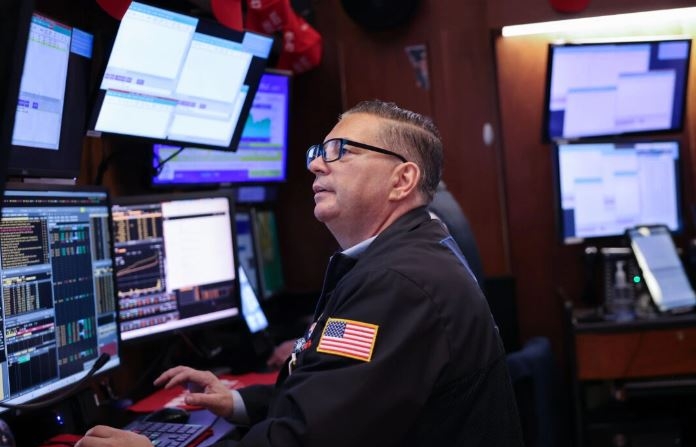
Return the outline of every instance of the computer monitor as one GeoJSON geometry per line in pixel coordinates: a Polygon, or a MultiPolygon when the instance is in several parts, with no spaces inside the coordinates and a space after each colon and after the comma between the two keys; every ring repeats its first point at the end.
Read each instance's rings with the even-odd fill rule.
{"type": "Polygon", "coordinates": [[[280,250],[278,232],[275,213],[269,209],[252,209],[252,216],[253,234],[255,242],[257,262],[259,273],[259,285],[261,293],[259,295],[265,300],[269,299],[283,291],[285,285],[283,273],[282,259],[280,250]]]}
{"type": "Polygon", "coordinates": [[[23,37],[27,41],[24,67],[21,73],[21,84],[12,137],[12,146],[8,168],[9,175],[22,176],[76,178],[80,172],[82,150],[87,118],[87,99],[90,81],[93,44],[93,35],[64,23],[55,20],[42,13],[33,12],[29,33],[23,37]]]}
{"type": "Polygon", "coordinates": [[[113,200],[113,235],[115,247],[116,280],[120,321],[121,340],[126,341],[148,337],[173,331],[184,331],[237,316],[239,312],[239,285],[234,233],[234,210],[229,196],[219,190],[201,193],[123,197],[113,200]]]}
{"type": "Polygon", "coordinates": [[[559,229],[562,240],[566,243],[580,242],[584,239],[617,236],[623,235],[627,228],[649,224],[665,224],[673,233],[682,230],[680,166],[680,145],[677,140],[668,141],[561,143],[554,144],[554,163],[559,229]]]}
{"type": "Polygon", "coordinates": [[[0,2],[0,87],[0,139],[0,196],[3,190],[10,149],[15,116],[27,42],[25,37],[28,33],[34,6],[34,0],[8,0],[0,2]]]}
{"type": "Polygon", "coordinates": [[[256,295],[260,295],[258,264],[259,260],[257,254],[258,251],[253,231],[252,212],[249,210],[237,209],[235,213],[236,231],[236,237],[239,265],[244,268],[247,281],[256,295]]]}
{"type": "Polygon", "coordinates": [[[109,229],[110,209],[107,191],[69,187],[13,185],[8,183],[2,203],[2,217],[0,221],[0,274],[2,297],[0,318],[3,335],[0,339],[0,401],[9,404],[20,404],[63,389],[81,379],[103,352],[111,355],[101,372],[119,366],[119,343],[115,295],[112,241],[109,229]]]}
{"type": "Polygon", "coordinates": [[[550,140],[680,131],[683,125],[687,87],[691,39],[631,42],[570,44],[551,44],[549,48],[544,125],[543,134],[546,141],[550,140]]]}
{"type": "Polygon", "coordinates": [[[244,127],[237,151],[233,153],[189,147],[183,148],[176,146],[160,144],[153,145],[153,168],[152,185],[157,186],[195,186],[215,184],[261,183],[285,181],[288,145],[288,113],[290,90],[290,72],[268,72],[263,75],[252,104],[251,110],[244,127]]]}
{"type": "Polygon", "coordinates": [[[195,144],[221,150],[235,150],[272,46],[272,38],[250,32],[232,30],[212,21],[197,18],[133,1],[122,19],[104,72],[90,128],[99,133],[123,135],[171,142],[175,144],[195,144]]]}
{"type": "Polygon", "coordinates": [[[267,329],[269,325],[268,320],[261,306],[256,293],[250,283],[244,267],[241,264],[238,269],[240,281],[240,290],[242,314],[250,333],[255,334],[267,329]]]}

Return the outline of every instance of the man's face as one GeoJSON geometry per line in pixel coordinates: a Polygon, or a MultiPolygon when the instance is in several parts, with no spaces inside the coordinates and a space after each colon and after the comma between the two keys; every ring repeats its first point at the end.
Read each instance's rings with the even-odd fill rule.
{"type": "MultiPolygon", "coordinates": [[[[346,152],[342,158],[328,164],[320,157],[312,161],[308,168],[316,176],[313,186],[315,205],[314,213],[316,218],[327,225],[337,238],[350,234],[359,235],[383,218],[387,208],[394,170],[401,162],[397,157],[346,145],[346,152]]],[[[380,147],[381,141],[377,138],[380,128],[381,119],[368,114],[355,113],[345,116],[326,137],[324,141],[334,138],[344,138],[358,142],[380,147]]],[[[384,148],[398,152],[398,148],[384,148]]]]}

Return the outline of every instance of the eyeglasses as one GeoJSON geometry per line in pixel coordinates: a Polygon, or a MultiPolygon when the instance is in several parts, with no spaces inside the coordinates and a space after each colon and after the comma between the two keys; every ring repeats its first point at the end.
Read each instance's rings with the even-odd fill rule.
{"type": "Polygon", "coordinates": [[[362,143],[342,138],[335,138],[326,141],[321,144],[312,145],[307,151],[306,156],[306,165],[308,169],[311,162],[318,157],[321,156],[324,161],[328,163],[336,161],[342,158],[346,151],[345,146],[352,146],[396,157],[405,163],[408,160],[401,155],[391,151],[362,143]]]}

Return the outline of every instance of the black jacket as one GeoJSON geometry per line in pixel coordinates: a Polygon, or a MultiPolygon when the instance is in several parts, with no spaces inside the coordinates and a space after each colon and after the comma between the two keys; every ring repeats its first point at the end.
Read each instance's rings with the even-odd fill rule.
{"type": "Polygon", "coordinates": [[[422,206],[404,215],[377,237],[357,261],[340,254],[334,255],[327,270],[324,287],[318,305],[313,329],[298,346],[297,361],[292,374],[282,373],[275,387],[251,387],[240,390],[253,424],[241,442],[242,446],[455,446],[516,446],[522,443],[518,415],[499,336],[485,299],[468,270],[461,263],[456,245],[438,222],[431,219],[422,206]],[[361,351],[356,358],[323,352],[317,349],[328,319],[343,319],[377,328],[367,339],[373,341],[371,352],[361,351]]]}

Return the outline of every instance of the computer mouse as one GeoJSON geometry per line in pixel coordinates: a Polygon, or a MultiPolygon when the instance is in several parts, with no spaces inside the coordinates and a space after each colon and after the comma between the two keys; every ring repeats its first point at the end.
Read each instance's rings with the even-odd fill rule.
{"type": "Polygon", "coordinates": [[[172,407],[165,407],[152,413],[145,417],[144,420],[150,422],[184,423],[188,422],[190,415],[190,413],[184,409],[172,407]]]}

